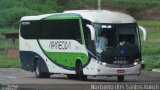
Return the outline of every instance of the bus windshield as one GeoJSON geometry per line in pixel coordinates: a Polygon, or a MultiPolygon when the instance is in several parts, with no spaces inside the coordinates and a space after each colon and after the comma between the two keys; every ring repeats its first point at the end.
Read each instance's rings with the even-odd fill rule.
{"type": "Polygon", "coordinates": [[[136,24],[104,24],[94,24],[95,31],[96,35],[96,52],[98,56],[104,57],[104,60],[109,60],[113,59],[113,57],[122,57],[130,58],[133,62],[133,59],[140,58],[140,47],[139,34],[138,29],[136,24]]]}

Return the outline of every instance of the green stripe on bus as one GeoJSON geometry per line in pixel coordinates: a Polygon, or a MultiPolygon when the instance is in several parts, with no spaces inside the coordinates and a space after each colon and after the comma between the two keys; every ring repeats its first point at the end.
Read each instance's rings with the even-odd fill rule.
{"type": "Polygon", "coordinates": [[[82,53],[77,53],[63,52],[45,52],[50,59],[61,65],[68,67],[75,67],[75,64],[76,60],[81,60],[81,61],[83,65],[87,64],[88,60],[88,56],[86,54],[82,53]]]}
{"type": "Polygon", "coordinates": [[[83,65],[87,64],[89,59],[88,60],[88,56],[84,53],[74,52],[48,52],[44,50],[39,41],[40,40],[37,40],[38,44],[43,52],[50,60],[55,62],[63,66],[70,68],[74,68],[75,66],[76,60],[80,60],[82,62],[82,66],[83,65]]]}
{"type": "Polygon", "coordinates": [[[58,20],[71,19],[79,19],[81,17],[77,15],[51,15],[53,16],[49,16],[43,19],[46,20],[58,20]]]}

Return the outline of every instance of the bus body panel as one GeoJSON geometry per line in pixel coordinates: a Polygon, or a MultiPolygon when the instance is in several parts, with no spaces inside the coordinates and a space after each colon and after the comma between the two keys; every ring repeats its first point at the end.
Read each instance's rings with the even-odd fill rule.
{"type": "MultiPolygon", "coordinates": [[[[33,70],[33,65],[34,59],[38,57],[39,58],[42,60],[43,60],[47,67],[50,73],[64,73],[75,74],[75,71],[68,66],[64,67],[63,64],[63,62],[58,62],[62,65],[60,66],[56,65],[51,59],[52,58],[46,57],[48,56],[44,53],[37,40],[26,40],[22,38],[20,38],[21,45],[20,46],[20,53],[21,65],[23,65],[22,68],[26,70],[31,71],[33,70]],[[26,69],[26,68],[30,68],[31,69],[26,69]],[[21,54],[24,53],[23,55],[21,54]],[[24,57],[25,56],[27,57],[24,57]]],[[[86,54],[85,46],[80,44],[76,41],[72,40],[68,40],[66,41],[73,43],[71,44],[72,50],[70,51],[61,51],[57,50],[57,51],[53,49],[53,46],[52,49],[54,50],[48,49],[52,47],[49,47],[52,42],[53,41],[61,41],[63,40],[40,40],[41,46],[47,51],[51,52],[54,55],[50,56],[53,57],[57,54],[58,56],[57,57],[58,61],[60,57],[64,58],[60,55],[63,55],[64,57],[64,53],[68,53],[66,57],[68,56],[70,59],[71,57],[74,53],[81,53],[78,55],[79,54],[74,55],[75,60],[80,59],[82,59],[82,62],[84,58],[85,59],[83,64],[84,64],[84,65],[88,63],[88,60],[85,60],[88,59],[87,52],[86,54]]],[[[74,61],[70,62],[67,63],[71,64],[70,63],[74,64],[76,62],[74,61]]],[[[60,61],[64,61],[66,60],[62,60],[60,61]]],[[[56,46],[55,48],[57,48],[56,46]]],[[[64,63],[66,63],[65,61],[64,63]]]]}

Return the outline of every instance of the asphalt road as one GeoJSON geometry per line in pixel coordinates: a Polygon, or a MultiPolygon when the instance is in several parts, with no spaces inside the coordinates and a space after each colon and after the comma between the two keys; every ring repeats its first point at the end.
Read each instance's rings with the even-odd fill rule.
{"type": "MultiPolygon", "coordinates": [[[[139,76],[126,76],[124,82],[117,82],[117,78],[115,77],[109,77],[101,76],[95,77],[89,76],[87,81],[71,80],[66,77],[66,75],[60,74],[52,75],[51,78],[35,78],[35,74],[33,73],[24,71],[20,69],[0,69],[0,90],[4,88],[9,88],[8,90],[26,90],[26,88],[34,90],[51,90],[56,89],[61,90],[65,89],[66,90],[92,90],[90,89],[99,90],[97,89],[106,90],[113,90],[117,89],[117,90],[121,89],[121,90],[125,89],[130,90],[140,90],[138,89],[147,90],[160,90],[160,73],[156,72],[149,72],[143,71],[141,75],[139,76]]],[[[7,89],[3,89],[5,90],[7,89]]]]}

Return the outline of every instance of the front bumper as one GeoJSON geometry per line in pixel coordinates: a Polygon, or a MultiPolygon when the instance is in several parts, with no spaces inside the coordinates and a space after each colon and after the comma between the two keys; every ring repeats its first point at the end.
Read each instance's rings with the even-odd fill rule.
{"type": "Polygon", "coordinates": [[[140,72],[141,64],[137,65],[133,67],[121,68],[117,68],[109,67],[102,65],[98,64],[96,65],[97,67],[95,69],[95,75],[98,76],[102,76],[100,75],[105,76],[111,76],[124,75],[128,76],[133,75],[140,75],[140,72]],[[116,72],[119,70],[123,70],[125,72],[118,73],[120,72],[116,72]]]}

